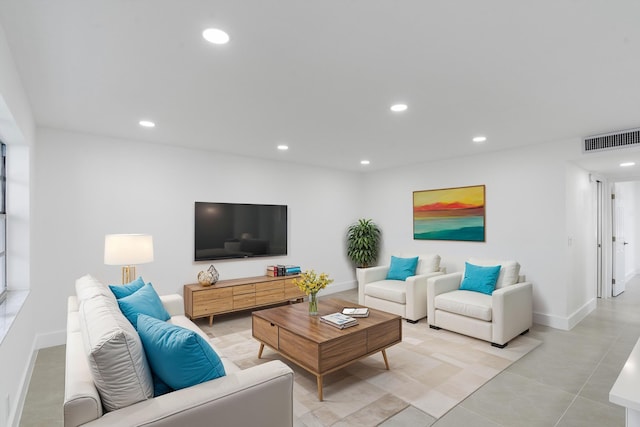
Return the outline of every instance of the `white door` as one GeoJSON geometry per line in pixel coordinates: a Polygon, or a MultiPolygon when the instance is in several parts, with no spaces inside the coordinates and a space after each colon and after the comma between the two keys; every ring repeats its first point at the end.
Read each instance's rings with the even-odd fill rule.
{"type": "Polygon", "coordinates": [[[617,196],[621,193],[617,192],[612,197],[613,225],[613,273],[612,296],[617,296],[622,293],[625,289],[625,247],[627,243],[624,238],[624,202],[617,196]]]}

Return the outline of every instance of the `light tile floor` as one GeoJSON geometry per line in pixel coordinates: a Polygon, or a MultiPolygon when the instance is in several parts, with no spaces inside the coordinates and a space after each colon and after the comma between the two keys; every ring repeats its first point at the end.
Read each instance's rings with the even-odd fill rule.
{"type": "MultiPolygon", "coordinates": [[[[597,301],[597,309],[570,331],[563,331],[537,325],[532,328],[530,335],[542,341],[541,345],[500,373],[438,420],[433,418],[411,405],[380,424],[385,427],[458,426],[488,427],[511,426],[624,426],[624,409],[608,402],[608,393],[640,335],[640,276],[627,283],[627,290],[617,298],[597,301]]],[[[64,345],[40,350],[37,359],[22,415],[21,426],[62,426],[61,407],[64,390],[64,345]]],[[[228,321],[220,322],[221,333],[234,333],[247,328],[242,316],[230,317],[228,321]]],[[[357,297],[355,291],[348,291],[335,296],[353,300],[357,297]]],[[[357,425],[346,419],[336,421],[336,426],[357,425]]],[[[392,401],[381,401],[381,409],[398,404],[392,401]]],[[[295,426],[306,426],[301,421],[297,420],[295,426]]],[[[368,414],[357,414],[364,417],[368,414]]]]}

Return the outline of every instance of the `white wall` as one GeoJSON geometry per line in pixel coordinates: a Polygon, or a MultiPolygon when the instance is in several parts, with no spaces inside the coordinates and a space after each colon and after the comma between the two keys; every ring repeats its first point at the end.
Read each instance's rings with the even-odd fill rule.
{"type": "Polygon", "coordinates": [[[597,292],[595,279],[597,274],[596,264],[597,250],[596,222],[597,218],[596,191],[596,183],[591,181],[588,173],[579,167],[568,163],[566,169],[565,193],[566,197],[566,214],[567,240],[565,246],[566,253],[565,257],[568,269],[566,284],[566,313],[568,317],[568,329],[572,328],[590,312],[595,309],[597,292]]]}
{"type": "MultiPolygon", "coordinates": [[[[519,260],[521,270],[534,285],[534,309],[536,322],[564,329],[570,328],[572,321],[568,307],[569,295],[579,287],[579,301],[571,301],[571,307],[588,303],[595,286],[592,278],[575,284],[569,282],[570,271],[579,269],[580,263],[572,267],[567,264],[567,245],[568,237],[564,209],[577,202],[566,199],[566,159],[579,153],[579,141],[573,140],[506,151],[420,164],[412,166],[367,174],[363,215],[371,218],[380,225],[383,235],[383,252],[380,263],[386,263],[392,253],[399,250],[409,250],[419,253],[439,253],[448,271],[460,271],[469,256],[519,260]],[[486,184],[486,242],[421,241],[412,239],[412,191],[486,184]]],[[[579,233],[575,230],[573,251],[582,251],[581,247],[584,243],[582,226],[579,233]]],[[[575,174],[589,177],[585,170],[575,174]]]]}
{"type": "Polygon", "coordinates": [[[153,283],[159,293],[182,293],[183,284],[196,282],[197,273],[207,268],[210,262],[193,262],[194,201],[288,204],[289,232],[288,256],[237,260],[213,261],[222,279],[263,275],[269,263],[299,264],[302,268],[328,272],[335,281],[327,292],[355,286],[354,272],[345,255],[344,238],[346,227],[358,217],[358,202],[360,195],[360,178],[357,174],[187,149],[66,132],[40,129],[37,134],[38,142],[33,229],[36,242],[33,252],[34,269],[32,289],[35,293],[38,307],[48,312],[46,326],[41,324],[41,331],[64,331],[66,319],[66,297],[74,293],[74,279],[89,273],[108,283],[120,283],[120,267],[103,265],[104,235],[110,233],[150,233],[154,239],[155,262],[138,266],[137,273],[153,283]]]}

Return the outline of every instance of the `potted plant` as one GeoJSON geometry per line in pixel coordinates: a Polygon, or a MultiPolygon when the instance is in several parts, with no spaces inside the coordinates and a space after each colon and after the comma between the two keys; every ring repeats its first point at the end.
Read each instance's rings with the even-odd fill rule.
{"type": "Polygon", "coordinates": [[[377,259],[378,255],[381,232],[378,226],[370,219],[359,219],[358,222],[350,226],[347,231],[347,255],[358,268],[366,268],[374,264],[377,259]]]}

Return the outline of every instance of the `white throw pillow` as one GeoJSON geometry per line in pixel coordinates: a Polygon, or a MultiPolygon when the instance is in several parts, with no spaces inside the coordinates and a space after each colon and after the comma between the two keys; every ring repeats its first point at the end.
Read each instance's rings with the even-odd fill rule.
{"type": "Polygon", "coordinates": [[[153,383],[151,374],[139,336],[131,324],[118,309],[117,303],[114,307],[107,296],[97,295],[91,298],[81,301],[79,310],[80,326],[85,350],[94,382],[99,393],[104,407],[107,411],[123,408],[143,400],[153,397],[153,383]]]}
{"type": "Polygon", "coordinates": [[[498,289],[518,283],[520,266],[518,262],[511,260],[502,261],[489,259],[469,258],[468,263],[480,266],[492,266],[501,265],[501,269],[496,284],[495,288],[498,289]]]}

